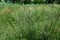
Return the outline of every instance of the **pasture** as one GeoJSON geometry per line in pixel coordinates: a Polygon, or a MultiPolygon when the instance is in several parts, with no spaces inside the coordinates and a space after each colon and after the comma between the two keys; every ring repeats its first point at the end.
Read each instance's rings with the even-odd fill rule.
{"type": "Polygon", "coordinates": [[[60,5],[56,4],[28,4],[24,5],[23,3],[23,5],[15,4],[10,3],[12,4],[8,3],[0,3],[0,40],[60,40],[60,5]]]}

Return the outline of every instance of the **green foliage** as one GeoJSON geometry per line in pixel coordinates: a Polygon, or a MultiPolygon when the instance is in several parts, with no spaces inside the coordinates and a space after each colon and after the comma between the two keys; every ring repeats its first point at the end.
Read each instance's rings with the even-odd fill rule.
{"type": "Polygon", "coordinates": [[[60,5],[54,5],[56,4],[52,5],[43,5],[45,4],[37,5],[39,4],[35,5],[20,5],[16,4],[12,5],[14,4],[0,3],[0,40],[60,40],[60,5]]]}

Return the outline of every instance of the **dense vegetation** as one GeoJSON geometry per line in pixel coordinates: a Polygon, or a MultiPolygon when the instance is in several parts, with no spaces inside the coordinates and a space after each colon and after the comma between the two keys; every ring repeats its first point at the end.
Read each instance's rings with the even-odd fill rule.
{"type": "Polygon", "coordinates": [[[55,3],[60,4],[60,0],[0,0],[1,1],[6,2],[17,3],[24,4],[22,3],[27,4],[31,4],[31,3],[35,4],[39,4],[44,3],[44,4],[55,3]]]}
{"type": "Polygon", "coordinates": [[[12,4],[8,3],[0,3],[0,40],[60,40],[60,5],[52,4],[47,5],[43,4],[31,5],[33,4],[29,5],[30,4],[24,5],[14,4],[10,3],[12,4]]]}

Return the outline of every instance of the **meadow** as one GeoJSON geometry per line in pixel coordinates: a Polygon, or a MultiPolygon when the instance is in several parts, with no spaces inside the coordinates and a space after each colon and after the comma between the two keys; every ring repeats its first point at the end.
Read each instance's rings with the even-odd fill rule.
{"type": "Polygon", "coordinates": [[[24,4],[26,5],[22,4],[23,5],[18,4],[6,3],[1,3],[0,1],[0,40],[60,40],[60,5],[58,4],[24,4]]]}

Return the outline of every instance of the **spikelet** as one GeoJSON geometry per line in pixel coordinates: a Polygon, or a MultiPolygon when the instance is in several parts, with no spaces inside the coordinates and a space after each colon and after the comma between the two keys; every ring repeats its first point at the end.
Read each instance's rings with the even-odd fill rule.
{"type": "Polygon", "coordinates": [[[12,9],[8,7],[7,7],[3,9],[3,13],[11,13],[12,11],[12,9]]]}

